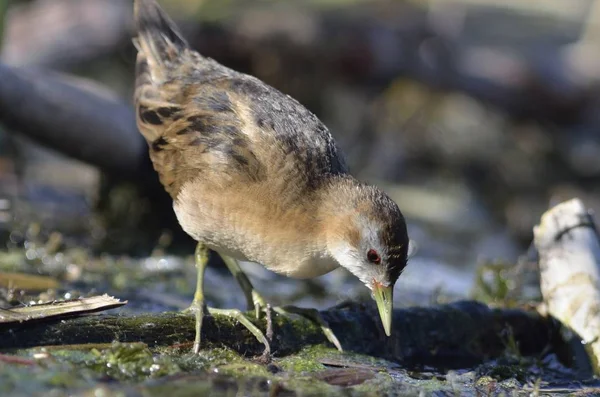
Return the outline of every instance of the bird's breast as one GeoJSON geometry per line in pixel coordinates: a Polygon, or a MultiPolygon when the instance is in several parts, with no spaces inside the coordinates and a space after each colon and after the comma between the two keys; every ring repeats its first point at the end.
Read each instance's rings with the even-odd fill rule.
{"type": "Polygon", "coordinates": [[[174,208],[181,226],[189,235],[221,254],[229,256],[235,259],[256,262],[277,273],[295,278],[311,278],[320,276],[338,267],[337,262],[327,254],[324,237],[311,207],[295,205],[283,206],[280,201],[276,204],[273,200],[281,200],[280,196],[268,191],[268,187],[250,189],[248,185],[242,184],[223,189],[199,180],[194,183],[185,185],[174,204],[174,208]]]}

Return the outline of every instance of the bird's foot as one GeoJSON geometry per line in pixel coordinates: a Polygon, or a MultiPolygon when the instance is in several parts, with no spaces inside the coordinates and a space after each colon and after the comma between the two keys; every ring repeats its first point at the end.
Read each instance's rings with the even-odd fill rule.
{"type": "Polygon", "coordinates": [[[204,314],[207,312],[211,315],[224,316],[232,318],[236,320],[249,330],[254,335],[258,341],[264,345],[264,350],[260,358],[267,361],[270,357],[270,346],[269,341],[262,331],[249,320],[240,310],[234,309],[221,309],[209,307],[206,307],[202,301],[194,301],[189,308],[183,310],[183,313],[195,315],[195,337],[192,352],[197,355],[199,352],[201,340],[201,332],[204,314]]]}
{"type": "Polygon", "coordinates": [[[305,318],[319,326],[327,339],[341,352],[343,352],[343,349],[338,339],[330,327],[327,321],[323,318],[318,310],[313,308],[302,308],[294,306],[285,306],[281,307],[276,307],[272,309],[279,314],[286,315],[295,314],[305,318]]]}
{"type": "Polygon", "coordinates": [[[188,308],[183,310],[183,313],[193,314],[195,317],[195,337],[192,352],[198,355],[200,346],[201,338],[201,331],[203,319],[205,311],[205,306],[203,301],[194,299],[192,303],[188,308]]]}
{"type": "Polygon", "coordinates": [[[261,359],[265,361],[269,361],[271,351],[269,342],[266,337],[261,330],[250,321],[240,310],[236,309],[224,309],[210,308],[209,306],[208,311],[211,315],[220,315],[232,318],[236,320],[240,323],[254,335],[258,341],[264,345],[264,350],[262,354],[261,359]]]}
{"type": "MultiPolygon", "coordinates": [[[[285,315],[287,316],[293,314],[298,315],[305,318],[319,326],[327,339],[341,352],[344,352],[341,344],[325,319],[321,315],[319,311],[313,308],[302,308],[294,306],[278,306],[272,307],[268,304],[264,304],[264,299],[257,294],[264,305],[257,306],[255,300],[255,307],[259,307],[266,313],[267,330],[266,334],[270,341],[272,339],[273,333],[272,318],[271,313],[273,311],[280,315],[285,315]]],[[[257,317],[261,311],[257,309],[257,317]]]]}
{"type": "Polygon", "coordinates": [[[248,310],[254,309],[256,318],[259,319],[262,313],[266,313],[267,328],[266,334],[272,341],[273,332],[272,315],[272,311],[282,315],[296,314],[308,319],[318,325],[322,330],[326,337],[339,351],[343,351],[339,341],[327,323],[316,309],[308,309],[291,306],[277,307],[271,307],[263,297],[255,290],[250,281],[241,268],[237,260],[226,255],[220,254],[223,260],[240,285],[246,298],[248,306],[248,310]]]}

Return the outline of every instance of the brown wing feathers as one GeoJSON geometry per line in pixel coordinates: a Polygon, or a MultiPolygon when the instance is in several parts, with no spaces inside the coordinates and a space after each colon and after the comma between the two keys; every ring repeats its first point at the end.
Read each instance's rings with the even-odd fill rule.
{"type": "Polygon", "coordinates": [[[181,186],[191,178],[212,179],[221,182],[237,180],[246,183],[270,179],[274,174],[286,176],[277,180],[293,181],[297,191],[317,189],[329,176],[347,172],[345,162],[327,128],[310,112],[296,101],[250,76],[235,72],[190,49],[174,24],[154,0],[135,0],[136,45],[138,49],[135,101],[138,127],[150,146],[150,156],[163,184],[172,197],[176,198],[181,186]]]}
{"type": "Polygon", "coordinates": [[[238,116],[226,83],[220,79],[232,73],[225,68],[191,50],[167,15],[162,11],[154,0],[135,0],[135,16],[137,32],[136,45],[138,49],[135,100],[138,127],[148,142],[150,149],[150,156],[163,184],[172,197],[176,198],[181,186],[187,181],[210,169],[212,174],[224,179],[234,174],[239,178],[256,179],[260,168],[257,160],[249,147],[248,137],[241,131],[244,123],[238,116]]]}

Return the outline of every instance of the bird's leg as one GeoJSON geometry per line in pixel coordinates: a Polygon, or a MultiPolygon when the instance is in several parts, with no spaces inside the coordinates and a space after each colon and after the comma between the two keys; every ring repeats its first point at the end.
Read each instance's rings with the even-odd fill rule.
{"type": "Polygon", "coordinates": [[[254,309],[257,320],[260,318],[261,309],[266,308],[267,304],[263,297],[255,290],[250,281],[239,265],[236,259],[230,257],[222,254],[219,254],[232,274],[239,284],[247,300],[248,310],[254,309]]]}
{"type": "MultiPolygon", "coordinates": [[[[269,314],[271,307],[261,295],[255,290],[250,281],[239,265],[236,259],[220,254],[227,267],[238,282],[244,293],[247,301],[249,310],[254,309],[256,314],[256,319],[260,318],[261,311],[264,310],[269,314]]],[[[293,306],[286,306],[282,307],[273,307],[272,309],[279,314],[283,315],[296,314],[306,318],[315,323],[320,327],[326,337],[339,351],[343,351],[339,341],[329,326],[327,322],[323,319],[318,310],[307,308],[301,308],[293,306]]],[[[267,324],[268,334],[272,334],[272,325],[271,316],[267,315],[267,324]]]]}
{"type": "Polygon", "coordinates": [[[203,283],[205,270],[208,264],[208,250],[206,246],[199,242],[196,247],[195,254],[195,264],[197,271],[197,283],[193,301],[190,307],[186,311],[195,314],[195,337],[193,347],[193,353],[198,354],[201,340],[201,331],[204,314],[205,305],[204,302],[203,283]]]}
{"type": "MultiPolygon", "coordinates": [[[[197,270],[197,283],[193,301],[191,305],[187,310],[195,315],[195,338],[193,347],[193,351],[196,355],[199,351],[201,339],[201,331],[205,308],[204,299],[204,283],[203,285],[205,271],[208,263],[208,248],[203,244],[198,242],[195,252],[195,263],[197,270]]],[[[211,315],[221,315],[231,317],[237,320],[249,330],[265,347],[263,356],[268,357],[270,354],[270,347],[266,338],[259,328],[253,324],[238,310],[228,310],[212,308],[206,308],[211,315]]]]}

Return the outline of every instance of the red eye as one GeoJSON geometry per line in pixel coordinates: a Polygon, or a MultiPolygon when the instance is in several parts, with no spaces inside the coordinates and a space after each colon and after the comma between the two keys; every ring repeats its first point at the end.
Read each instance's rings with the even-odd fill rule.
{"type": "Polygon", "coordinates": [[[367,258],[371,263],[378,264],[381,262],[381,258],[375,249],[370,249],[367,253],[367,258]]]}

